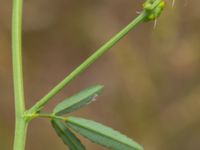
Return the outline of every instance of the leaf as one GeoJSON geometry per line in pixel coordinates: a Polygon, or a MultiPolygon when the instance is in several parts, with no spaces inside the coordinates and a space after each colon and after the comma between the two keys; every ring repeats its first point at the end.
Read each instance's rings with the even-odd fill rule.
{"type": "Polygon", "coordinates": [[[64,123],[57,119],[55,119],[51,121],[52,125],[55,130],[57,134],[69,148],[71,150],[85,150],[85,148],[77,137],[69,130],[65,124],[66,123],[64,123]]]}
{"type": "Polygon", "coordinates": [[[82,91],[77,94],[76,94],[71,97],[66,99],[60,103],[55,107],[54,112],[57,115],[62,115],[66,113],[69,113],[78,109],[86,105],[95,100],[96,96],[98,96],[101,92],[103,88],[103,86],[101,85],[95,85],[97,86],[93,86],[86,89],[82,91]]]}
{"type": "Polygon", "coordinates": [[[68,117],[67,121],[66,122],[68,126],[87,138],[92,141],[114,150],[143,150],[143,148],[138,144],[134,141],[126,136],[121,134],[121,133],[103,125],[93,121],[84,119],[83,118],[73,117],[68,117]]]}

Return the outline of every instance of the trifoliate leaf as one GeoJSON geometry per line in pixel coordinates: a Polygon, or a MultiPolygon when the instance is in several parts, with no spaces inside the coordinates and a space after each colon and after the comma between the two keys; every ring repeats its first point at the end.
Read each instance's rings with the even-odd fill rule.
{"type": "Polygon", "coordinates": [[[137,143],[131,139],[124,135],[110,128],[96,122],[90,120],[82,119],[84,118],[73,117],[69,117],[66,122],[68,126],[87,138],[92,141],[99,144],[114,150],[143,150],[143,148],[137,143]]]}
{"type": "Polygon", "coordinates": [[[62,115],[66,113],[69,113],[78,109],[90,103],[90,102],[95,100],[97,95],[99,95],[103,88],[103,86],[101,85],[96,85],[98,86],[93,86],[86,89],[82,91],[77,94],[73,95],[73,96],[66,99],[60,103],[55,107],[54,112],[57,115],[62,115]]]}
{"type": "Polygon", "coordinates": [[[51,121],[52,125],[55,130],[57,134],[62,140],[69,148],[71,150],[86,150],[85,148],[78,138],[68,129],[65,123],[64,123],[59,120],[58,120],[55,119],[51,121]]]}

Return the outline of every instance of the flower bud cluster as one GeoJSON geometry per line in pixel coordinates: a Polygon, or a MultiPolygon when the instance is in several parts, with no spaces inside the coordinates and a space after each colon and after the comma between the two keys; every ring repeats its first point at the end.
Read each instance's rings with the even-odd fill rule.
{"type": "Polygon", "coordinates": [[[158,18],[162,12],[165,6],[165,2],[162,0],[148,0],[143,4],[143,8],[146,14],[147,14],[147,18],[146,16],[145,21],[149,21],[154,20],[158,18]]]}

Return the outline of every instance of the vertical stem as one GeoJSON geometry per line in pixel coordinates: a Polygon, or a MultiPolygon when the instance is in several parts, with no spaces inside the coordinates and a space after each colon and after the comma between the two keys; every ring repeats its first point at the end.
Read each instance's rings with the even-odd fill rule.
{"type": "Polygon", "coordinates": [[[26,137],[27,131],[28,122],[27,122],[22,118],[16,118],[15,132],[15,136],[14,141],[13,150],[25,150],[26,137]]]}
{"type": "Polygon", "coordinates": [[[25,148],[26,134],[27,127],[27,123],[24,118],[23,115],[25,111],[24,96],[23,80],[22,61],[22,46],[21,42],[22,28],[22,14],[23,0],[13,0],[13,7],[12,26],[12,47],[13,67],[13,75],[14,85],[15,105],[15,115],[16,115],[15,119],[16,124],[15,125],[15,132],[14,145],[13,150],[24,150],[25,148]]]}

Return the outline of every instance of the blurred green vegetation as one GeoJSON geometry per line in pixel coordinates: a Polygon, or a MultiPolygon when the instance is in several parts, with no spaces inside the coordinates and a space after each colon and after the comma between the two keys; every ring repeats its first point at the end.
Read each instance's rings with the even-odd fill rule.
{"type": "MultiPolygon", "coordinates": [[[[88,86],[99,83],[105,85],[105,90],[95,103],[77,112],[76,115],[83,116],[103,123],[121,131],[134,139],[144,145],[145,149],[152,150],[198,150],[200,146],[199,140],[200,138],[200,66],[200,40],[200,8],[199,10],[200,1],[176,0],[175,8],[171,8],[171,2],[167,1],[167,7],[159,20],[155,29],[153,29],[153,23],[145,23],[137,28],[118,44],[108,53],[58,95],[54,99],[48,106],[47,111],[51,111],[55,103],[72,94],[88,86]]],[[[136,12],[141,10],[142,1],[121,0],[86,0],[82,1],[74,0],[24,0],[24,13],[23,47],[24,57],[24,71],[27,105],[29,107],[45,94],[71,71],[93,52],[103,43],[127,24],[136,16],[136,12]]],[[[0,8],[0,149],[4,150],[8,150],[12,149],[14,125],[14,106],[12,80],[11,57],[10,25],[12,0],[0,0],[1,3],[0,8]]],[[[51,127],[48,121],[40,119],[32,121],[28,135],[28,139],[27,150],[42,150],[46,149],[51,150],[57,149],[62,150],[66,149],[51,127]]],[[[104,149],[85,140],[83,141],[89,149],[97,150],[104,149]]]]}

